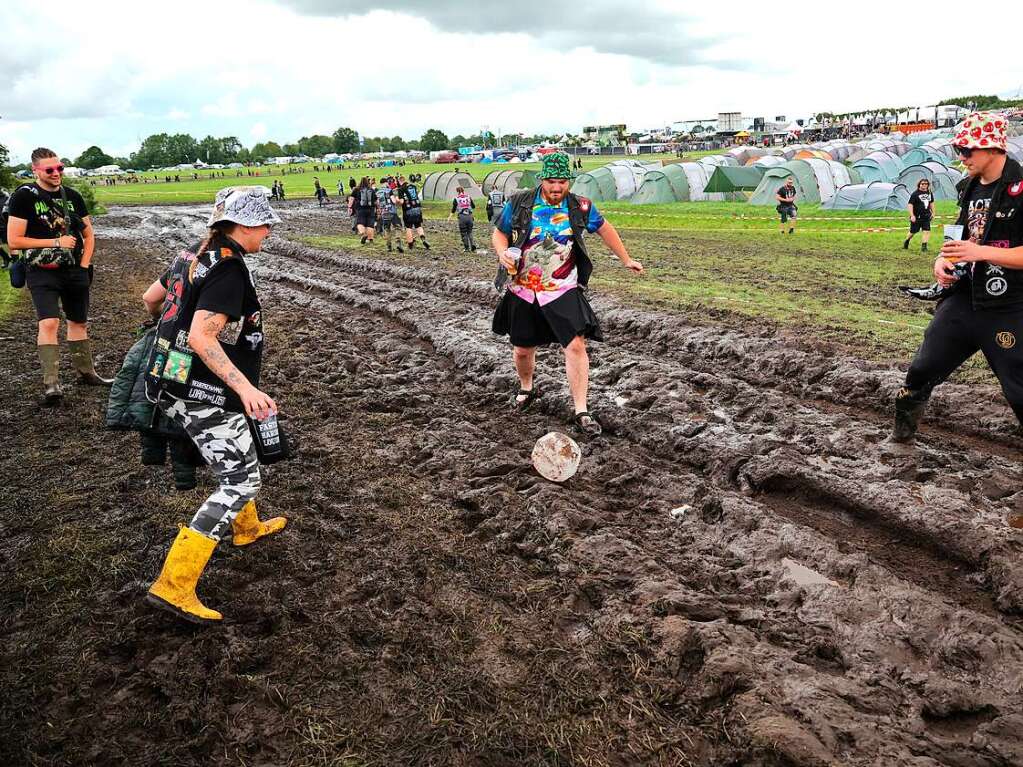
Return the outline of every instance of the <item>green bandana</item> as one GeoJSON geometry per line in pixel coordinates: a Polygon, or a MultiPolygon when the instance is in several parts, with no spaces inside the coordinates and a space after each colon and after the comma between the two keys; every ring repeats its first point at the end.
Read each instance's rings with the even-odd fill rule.
{"type": "Polygon", "coordinates": [[[537,176],[538,180],[549,179],[570,179],[572,175],[570,168],[570,162],[568,154],[558,152],[545,155],[542,160],[542,167],[537,176]]]}

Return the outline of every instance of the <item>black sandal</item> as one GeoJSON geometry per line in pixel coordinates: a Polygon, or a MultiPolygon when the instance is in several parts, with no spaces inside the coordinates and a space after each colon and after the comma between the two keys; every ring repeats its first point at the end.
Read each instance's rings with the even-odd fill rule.
{"type": "Polygon", "coordinates": [[[598,436],[602,434],[602,426],[589,412],[585,411],[573,415],[572,422],[580,431],[589,436],[598,436]]]}
{"type": "Polygon", "coordinates": [[[535,400],[538,394],[538,393],[535,387],[533,389],[529,390],[520,389],[515,396],[516,398],[514,403],[516,408],[519,412],[525,412],[535,400]],[[517,397],[526,397],[523,400],[519,401],[517,397]]]}

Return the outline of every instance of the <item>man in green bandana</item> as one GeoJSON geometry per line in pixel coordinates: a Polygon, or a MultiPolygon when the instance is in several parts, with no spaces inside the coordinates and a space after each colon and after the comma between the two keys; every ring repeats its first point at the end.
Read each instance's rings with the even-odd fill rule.
{"type": "Polygon", "coordinates": [[[540,187],[510,196],[496,222],[492,242],[501,263],[512,277],[494,316],[493,331],[500,335],[508,335],[514,348],[514,362],[521,385],[514,404],[524,411],[538,396],[533,384],[536,347],[558,342],[564,348],[568,381],[574,403],[574,422],[585,435],[600,435],[602,426],[587,410],[589,360],[585,340],[604,340],[597,319],[584,293],[593,268],[584,239],[584,232],[596,233],[627,268],[641,274],[643,266],[630,257],[615,228],[600,215],[592,201],[568,192],[572,176],[569,157],[561,152],[545,155],[539,175],[540,187]],[[512,242],[522,252],[518,258],[507,252],[512,242]]]}

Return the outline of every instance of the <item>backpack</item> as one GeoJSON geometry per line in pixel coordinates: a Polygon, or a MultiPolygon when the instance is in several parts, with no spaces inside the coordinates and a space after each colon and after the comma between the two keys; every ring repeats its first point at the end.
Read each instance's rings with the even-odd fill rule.
{"type": "Polygon", "coordinates": [[[0,244],[7,244],[7,229],[9,218],[9,203],[10,197],[0,189],[0,244]]]}
{"type": "Polygon", "coordinates": [[[405,187],[405,196],[409,207],[418,207],[420,203],[417,189],[415,185],[410,184],[405,187]]]}
{"type": "Polygon", "coordinates": [[[471,212],[472,205],[470,197],[463,193],[455,197],[458,211],[461,214],[471,212]]]}
{"type": "Polygon", "coordinates": [[[504,194],[500,190],[494,189],[489,193],[489,201],[493,207],[497,207],[504,204],[504,194]]]}
{"type": "Polygon", "coordinates": [[[364,208],[368,208],[373,206],[375,202],[375,197],[374,190],[369,187],[365,187],[360,190],[359,203],[364,208]]]}

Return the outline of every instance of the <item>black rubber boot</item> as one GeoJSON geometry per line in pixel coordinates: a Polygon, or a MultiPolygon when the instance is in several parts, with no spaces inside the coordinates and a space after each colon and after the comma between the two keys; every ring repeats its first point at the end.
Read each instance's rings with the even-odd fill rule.
{"type": "Polygon", "coordinates": [[[421,238],[423,246],[426,250],[429,250],[431,246],[430,245],[427,241],[425,237],[421,238]]]}
{"type": "Polygon", "coordinates": [[[140,432],[141,452],[141,464],[150,466],[159,465],[164,465],[166,460],[167,448],[167,438],[150,432],[140,432]]]}
{"type": "Polygon", "coordinates": [[[917,432],[919,421],[926,407],[926,400],[921,401],[916,393],[904,388],[896,395],[894,426],[891,441],[898,443],[909,443],[914,441],[917,432]]]}
{"type": "Polygon", "coordinates": [[[904,242],[903,245],[903,249],[908,250],[910,242],[911,242],[911,238],[907,238],[904,242]]]}

